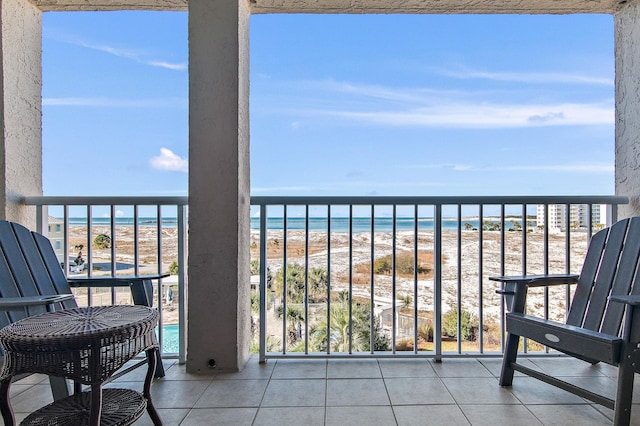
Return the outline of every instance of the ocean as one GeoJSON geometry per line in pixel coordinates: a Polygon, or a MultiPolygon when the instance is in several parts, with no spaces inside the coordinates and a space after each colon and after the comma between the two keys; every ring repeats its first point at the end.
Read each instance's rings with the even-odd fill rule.
{"type": "MultiPolygon", "coordinates": [[[[354,217],[351,222],[353,234],[371,231],[371,217],[354,217]]],[[[373,222],[374,232],[393,232],[393,217],[375,217],[373,222]]],[[[349,232],[349,217],[331,217],[331,232],[344,233],[349,232]]],[[[308,221],[309,231],[327,231],[329,219],[325,217],[309,217],[308,221]]],[[[396,217],[396,231],[414,231],[415,222],[413,217],[396,217]]],[[[287,217],[287,230],[304,230],[306,226],[306,219],[302,217],[287,217]]],[[[267,230],[284,230],[284,219],[280,217],[269,217],[267,221],[267,230]]],[[[434,229],[434,218],[418,218],[418,231],[429,231],[434,229]]],[[[458,218],[442,218],[442,230],[458,230],[458,218]]],[[[155,217],[138,217],[138,226],[157,226],[159,220],[155,217]]],[[[135,220],[131,217],[117,217],[115,221],[116,226],[133,226],[135,220]]],[[[110,226],[111,219],[107,217],[94,217],[91,222],[95,226],[110,226]]],[[[172,228],[177,226],[177,218],[166,217],[161,220],[163,228],[172,228]]],[[[479,228],[479,220],[475,218],[463,218],[461,223],[464,230],[467,223],[473,228],[479,228]]],[[[86,218],[71,217],[69,221],[70,225],[86,225],[86,218]]],[[[251,220],[251,229],[255,231],[260,229],[260,219],[254,216],[251,220]]],[[[512,218],[506,220],[507,230],[511,227],[512,218]]],[[[498,218],[485,218],[485,221],[498,222],[498,218]]],[[[515,219],[519,224],[522,220],[515,219]]],[[[534,227],[536,220],[532,220],[534,227]]]]}

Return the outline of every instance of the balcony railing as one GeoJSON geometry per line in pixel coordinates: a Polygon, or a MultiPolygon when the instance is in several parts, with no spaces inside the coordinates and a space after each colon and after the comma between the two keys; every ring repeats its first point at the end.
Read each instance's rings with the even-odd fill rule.
{"type": "MultiPolygon", "coordinates": [[[[616,221],[618,204],[628,203],[627,197],[612,196],[530,197],[252,197],[252,253],[260,258],[251,265],[259,274],[259,321],[260,359],[287,357],[399,356],[406,355],[432,357],[499,354],[503,348],[505,304],[495,292],[498,284],[487,279],[493,275],[537,273],[579,273],[588,241],[595,230],[616,221]]],[[[563,320],[569,304],[572,290],[567,286],[561,290],[545,290],[529,297],[528,307],[547,318],[563,320]]],[[[524,345],[527,351],[545,350],[524,345]]]]}
{"type": "MultiPolygon", "coordinates": [[[[589,238],[594,231],[617,220],[617,205],[628,203],[627,197],[609,196],[544,197],[252,197],[251,239],[253,324],[255,347],[262,361],[275,357],[413,356],[425,357],[496,355],[502,351],[504,331],[504,304],[488,276],[506,274],[579,272],[589,238]]],[[[175,271],[177,276],[163,280],[154,295],[161,313],[160,340],[164,354],[185,360],[185,318],[187,223],[187,197],[28,197],[25,204],[37,206],[38,229],[50,235],[67,274],[126,275],[175,271]],[[109,237],[108,245],[95,244],[101,234],[109,237]]],[[[570,302],[571,288],[530,295],[529,306],[549,319],[562,319],[570,302]]],[[[126,292],[96,290],[77,295],[81,304],[128,303],[126,292]]],[[[525,347],[531,353],[545,348],[525,347]]]]}
{"type": "MultiPolygon", "coordinates": [[[[107,276],[117,276],[153,274],[171,271],[174,275],[160,281],[158,286],[154,287],[154,303],[160,314],[158,333],[161,351],[164,356],[178,356],[181,362],[185,361],[185,311],[186,279],[187,197],[70,197],[47,196],[43,197],[27,197],[24,202],[37,208],[37,230],[47,235],[52,242],[67,275],[107,276]]],[[[129,289],[73,289],[79,305],[96,305],[132,303],[129,289]]]]}

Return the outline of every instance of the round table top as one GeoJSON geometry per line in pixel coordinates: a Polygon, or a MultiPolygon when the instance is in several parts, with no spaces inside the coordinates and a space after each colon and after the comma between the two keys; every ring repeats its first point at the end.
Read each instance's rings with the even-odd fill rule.
{"type": "Polygon", "coordinates": [[[149,307],[136,305],[116,305],[108,306],[74,308],[31,316],[7,326],[0,331],[0,345],[5,349],[5,360],[0,376],[0,380],[22,373],[40,373],[69,378],[85,384],[100,383],[139,353],[158,346],[155,328],[158,322],[158,310],[149,307]]]}
{"type": "Polygon", "coordinates": [[[157,325],[158,313],[156,309],[137,305],[115,305],[111,306],[83,307],[51,312],[28,317],[7,326],[0,331],[0,342],[4,344],[11,343],[37,343],[43,347],[57,343],[62,344],[73,344],[74,340],[80,340],[83,347],[90,341],[98,341],[103,338],[124,333],[128,337],[134,337],[149,332],[157,325]]]}

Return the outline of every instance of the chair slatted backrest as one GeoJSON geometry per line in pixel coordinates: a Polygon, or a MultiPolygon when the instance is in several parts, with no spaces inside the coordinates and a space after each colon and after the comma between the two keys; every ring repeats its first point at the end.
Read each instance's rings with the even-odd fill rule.
{"type": "MultiPolygon", "coordinates": [[[[65,294],[72,293],[50,241],[42,235],[31,231],[21,225],[5,221],[0,221],[0,297],[20,297],[65,294]]],[[[26,317],[26,312],[21,310],[0,313],[0,327],[26,317]]],[[[29,311],[31,315],[44,312],[46,307],[31,307],[29,311]]],[[[77,307],[74,299],[62,303],[62,307],[67,308],[77,307]]]]}
{"type": "Polygon", "coordinates": [[[613,335],[619,335],[624,311],[624,305],[616,302],[609,303],[608,297],[612,294],[621,295],[630,294],[635,287],[640,292],[640,286],[631,285],[638,279],[637,272],[640,255],[640,217],[636,217],[619,221],[609,228],[600,231],[592,237],[578,282],[567,320],[568,324],[613,335]]]}

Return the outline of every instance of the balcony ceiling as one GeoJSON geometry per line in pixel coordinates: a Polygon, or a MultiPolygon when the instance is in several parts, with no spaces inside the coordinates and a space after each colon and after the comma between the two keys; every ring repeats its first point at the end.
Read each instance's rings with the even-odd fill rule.
{"type": "MultiPolygon", "coordinates": [[[[500,13],[527,14],[549,13],[554,14],[577,13],[612,13],[619,9],[626,0],[250,0],[253,13],[351,13],[355,14],[370,13],[448,14],[500,13]]],[[[187,10],[187,0],[32,0],[42,11],[103,10],[167,10],[182,11],[187,10]]]]}

